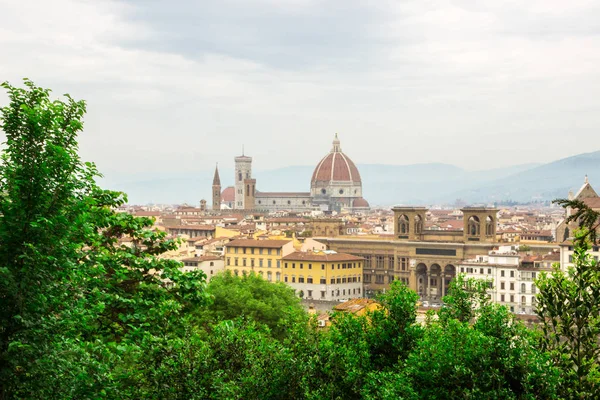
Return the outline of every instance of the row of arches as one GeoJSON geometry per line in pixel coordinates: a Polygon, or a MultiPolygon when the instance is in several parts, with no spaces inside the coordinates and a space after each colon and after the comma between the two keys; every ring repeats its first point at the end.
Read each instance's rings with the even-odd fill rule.
{"type": "Polygon", "coordinates": [[[456,275],[456,268],[453,264],[448,264],[443,267],[436,263],[431,264],[429,267],[423,263],[419,263],[416,267],[417,292],[422,300],[437,302],[441,301],[442,297],[446,295],[446,291],[451,281],[456,275]]]}

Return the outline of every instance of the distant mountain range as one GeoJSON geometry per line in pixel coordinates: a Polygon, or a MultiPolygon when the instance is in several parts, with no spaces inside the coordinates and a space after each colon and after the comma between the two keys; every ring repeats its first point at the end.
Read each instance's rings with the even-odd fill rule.
{"type": "MultiPolygon", "coordinates": [[[[388,206],[396,204],[415,205],[452,204],[459,199],[470,204],[509,201],[525,202],[550,200],[567,196],[569,190],[577,190],[583,183],[584,175],[588,175],[590,182],[600,188],[600,151],[565,158],[546,164],[519,164],[511,167],[476,171],[468,171],[449,164],[434,163],[405,165],[361,164],[357,165],[363,181],[363,194],[372,206],[388,206]]],[[[143,179],[132,182],[113,182],[106,180],[103,184],[109,188],[128,192],[130,204],[163,203],[179,203],[197,204],[202,197],[210,201],[213,171],[199,171],[194,174],[176,174],[173,178],[143,179]]],[[[314,166],[291,166],[272,170],[254,172],[258,191],[308,191],[314,166]]],[[[233,170],[224,168],[220,170],[223,188],[231,182],[229,178],[233,176],[233,170]]]]}

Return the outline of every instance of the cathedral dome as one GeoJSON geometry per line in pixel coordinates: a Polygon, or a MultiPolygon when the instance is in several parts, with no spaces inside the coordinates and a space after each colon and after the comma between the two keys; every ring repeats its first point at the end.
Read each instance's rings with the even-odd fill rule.
{"type": "Polygon", "coordinates": [[[354,208],[368,208],[370,207],[368,202],[363,198],[362,197],[354,200],[352,206],[354,208]]]}
{"type": "Polygon", "coordinates": [[[351,159],[341,151],[340,142],[336,134],[333,144],[332,150],[319,162],[313,173],[311,181],[311,187],[320,186],[320,184],[327,184],[335,182],[346,182],[360,185],[361,181],[361,178],[357,168],[351,159]]]}

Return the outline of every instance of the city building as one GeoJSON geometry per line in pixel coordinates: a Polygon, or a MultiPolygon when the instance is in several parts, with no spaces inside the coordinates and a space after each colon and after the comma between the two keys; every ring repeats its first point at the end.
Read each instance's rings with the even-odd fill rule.
{"type": "Polygon", "coordinates": [[[236,275],[247,274],[254,272],[270,282],[278,282],[282,280],[282,270],[281,261],[282,257],[294,252],[293,241],[289,240],[276,240],[236,239],[226,244],[225,249],[225,269],[230,270],[236,275]]]}
{"type": "Polygon", "coordinates": [[[252,176],[252,157],[242,155],[234,158],[235,166],[234,186],[225,188],[219,197],[214,194],[214,190],[221,187],[217,170],[213,182],[213,202],[219,200],[222,208],[229,208],[245,210],[282,211],[304,212],[317,210],[326,211],[340,211],[344,209],[355,211],[364,211],[369,210],[369,204],[362,196],[362,182],[359,171],[353,161],[342,151],[340,141],[336,133],[330,152],[317,164],[313,173],[310,184],[310,191],[304,192],[262,192],[257,189],[257,181],[252,176]]]}
{"type": "Polygon", "coordinates": [[[347,254],[343,254],[330,251],[308,251],[306,252],[294,252],[282,257],[283,269],[283,281],[289,285],[306,299],[327,300],[331,301],[359,297],[363,296],[362,284],[363,270],[363,258],[347,254]]]}
{"type": "Polygon", "coordinates": [[[196,271],[201,270],[206,276],[207,283],[215,275],[224,270],[224,260],[220,257],[216,256],[206,255],[207,256],[192,257],[181,260],[184,265],[181,269],[184,272],[196,271]]]}

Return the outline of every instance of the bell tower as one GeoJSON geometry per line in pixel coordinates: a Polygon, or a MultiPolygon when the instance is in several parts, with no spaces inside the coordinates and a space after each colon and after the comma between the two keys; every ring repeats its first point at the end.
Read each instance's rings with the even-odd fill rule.
{"type": "Polygon", "coordinates": [[[215,210],[220,210],[221,202],[221,185],[220,178],[218,170],[218,164],[215,169],[215,171],[212,186],[212,209],[215,210]]]}

